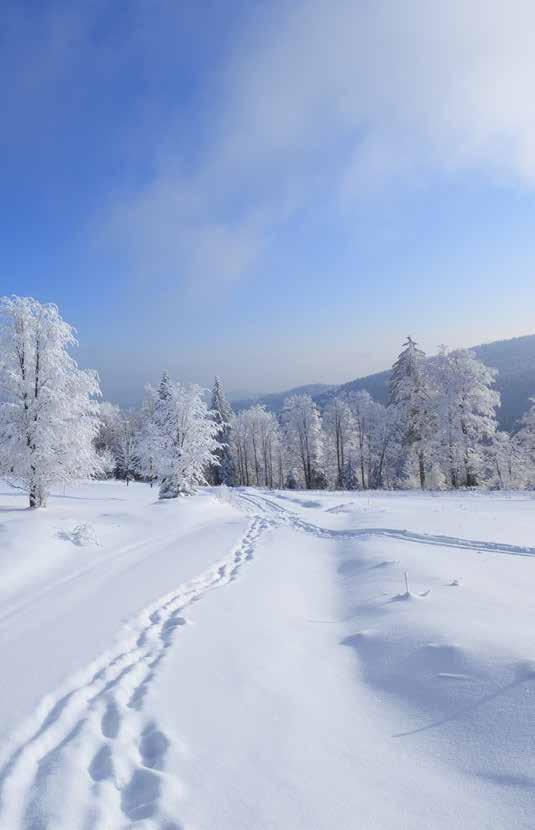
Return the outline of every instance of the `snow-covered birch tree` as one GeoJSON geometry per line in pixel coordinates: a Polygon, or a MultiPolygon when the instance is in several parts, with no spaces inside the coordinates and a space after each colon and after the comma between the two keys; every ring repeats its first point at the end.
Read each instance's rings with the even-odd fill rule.
{"type": "Polygon", "coordinates": [[[283,461],[283,450],[281,444],[280,428],[277,419],[273,413],[269,412],[261,405],[254,405],[248,409],[241,411],[233,418],[231,431],[232,437],[232,449],[237,478],[241,485],[250,486],[264,486],[272,488],[284,480],[283,461]]]}
{"type": "Polygon", "coordinates": [[[51,485],[91,476],[99,471],[100,463],[94,444],[99,427],[98,415],[99,405],[95,399],[100,393],[97,373],[80,369],[68,351],[77,344],[73,328],[62,319],[56,305],[42,304],[32,298],[12,296],[0,299],[0,470],[4,475],[25,487],[29,495],[29,503],[32,508],[45,506],[51,485]]]}
{"type": "Polygon", "coordinates": [[[250,421],[247,411],[244,410],[237,413],[232,420],[231,438],[232,444],[232,450],[238,483],[243,486],[249,486],[251,483],[251,469],[249,455],[250,439],[249,441],[250,425],[250,421]]]}
{"type": "Polygon", "coordinates": [[[348,475],[353,481],[353,466],[347,467],[352,439],[354,435],[355,425],[351,410],[347,402],[340,397],[335,397],[328,405],[323,416],[323,425],[325,434],[328,463],[332,470],[331,477],[337,489],[347,489],[348,485],[345,480],[348,475]]]}
{"type": "Polygon", "coordinates": [[[155,465],[156,448],[158,444],[158,438],[156,430],[155,415],[158,394],[152,385],[146,384],[145,393],[139,417],[139,426],[136,443],[136,459],[138,472],[149,482],[151,489],[157,477],[155,465]]]}
{"type": "Polygon", "coordinates": [[[527,486],[531,488],[535,487],[535,398],[530,398],[531,405],[529,411],[522,416],[518,430],[511,436],[502,433],[498,434],[495,450],[496,460],[509,473],[509,484],[522,487],[527,486]]]}
{"type": "Polygon", "coordinates": [[[282,414],[282,420],[287,449],[296,472],[299,467],[302,472],[305,489],[313,489],[319,486],[323,486],[324,478],[322,466],[324,438],[321,419],[317,406],[309,395],[291,395],[284,403],[282,414]]]}

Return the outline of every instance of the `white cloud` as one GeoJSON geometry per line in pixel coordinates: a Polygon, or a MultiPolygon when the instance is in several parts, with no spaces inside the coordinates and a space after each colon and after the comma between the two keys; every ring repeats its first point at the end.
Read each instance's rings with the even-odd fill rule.
{"type": "Polygon", "coordinates": [[[362,197],[369,189],[419,177],[425,179],[437,171],[448,174],[477,169],[531,188],[535,183],[535,99],[533,95],[535,6],[530,0],[449,0],[435,3],[428,0],[307,0],[269,5],[246,25],[225,68],[213,113],[211,141],[199,169],[190,174],[169,154],[161,160],[155,177],[146,188],[119,201],[114,207],[113,233],[128,239],[133,258],[157,269],[180,271],[192,280],[235,279],[252,268],[273,227],[317,196],[316,184],[322,168],[330,170],[324,187],[346,199],[362,197]]]}

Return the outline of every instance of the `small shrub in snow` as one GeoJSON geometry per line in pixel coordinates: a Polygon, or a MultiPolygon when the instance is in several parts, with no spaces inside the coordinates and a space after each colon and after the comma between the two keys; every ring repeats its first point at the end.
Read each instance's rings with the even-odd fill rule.
{"type": "Polygon", "coordinates": [[[93,545],[98,546],[100,545],[95,529],[90,523],[80,523],[74,527],[72,531],[61,531],[58,533],[59,537],[80,547],[85,547],[93,545]]]}

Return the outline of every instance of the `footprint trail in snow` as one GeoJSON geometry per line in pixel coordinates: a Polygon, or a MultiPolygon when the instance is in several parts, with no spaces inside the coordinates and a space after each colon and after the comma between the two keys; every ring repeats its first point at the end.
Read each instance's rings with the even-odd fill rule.
{"type": "Polygon", "coordinates": [[[63,686],[59,694],[47,697],[29,720],[14,735],[0,759],[0,829],[4,830],[126,830],[135,826],[141,830],[185,830],[179,818],[186,791],[179,780],[167,772],[167,754],[184,752],[175,736],[168,735],[145,708],[146,695],[166,653],[187,623],[187,608],[212,590],[231,583],[254,555],[255,547],[262,533],[271,528],[284,527],[325,539],[359,539],[373,536],[508,555],[534,556],[534,548],[423,534],[387,528],[361,528],[353,530],[332,530],[309,523],[264,495],[238,491],[231,501],[251,515],[251,523],[241,542],[227,558],[147,608],[129,628],[124,639],[63,686]]]}
{"type": "Polygon", "coordinates": [[[0,760],[0,827],[12,830],[124,830],[134,825],[143,830],[182,830],[179,814],[184,793],[179,781],[166,773],[166,757],[172,741],[144,709],[145,696],[168,649],[182,627],[189,624],[184,611],[210,591],[236,580],[243,565],[253,559],[255,546],[263,532],[274,524],[267,517],[257,516],[252,519],[246,534],[230,556],[201,575],[155,603],[140,616],[125,639],[112,651],[107,652],[71,681],[54,697],[49,696],[13,738],[0,760]]]}

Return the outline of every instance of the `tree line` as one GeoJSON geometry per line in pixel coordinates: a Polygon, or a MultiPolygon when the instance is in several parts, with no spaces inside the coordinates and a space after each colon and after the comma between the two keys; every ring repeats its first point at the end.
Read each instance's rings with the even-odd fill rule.
{"type": "Polygon", "coordinates": [[[203,484],[298,489],[455,489],[463,487],[528,488],[535,486],[535,404],[511,433],[499,430],[496,415],[501,400],[494,386],[496,373],[468,350],[442,348],[438,355],[428,358],[409,336],[393,366],[388,405],[380,404],[364,391],[335,395],[321,412],[309,395],[289,395],[279,417],[259,404],[235,413],[225,395],[221,381],[216,378],[210,399],[200,386],[180,384],[164,372],[158,387],[147,386],[141,408],[129,410],[99,400],[99,380],[95,371],[80,369],[70,353],[76,342],[74,329],[62,319],[56,306],[21,297],[6,297],[0,300],[0,474],[15,486],[27,490],[31,507],[44,506],[51,486],[83,478],[116,476],[128,483],[135,478],[158,486],[160,499],[175,498],[203,484]]]}

